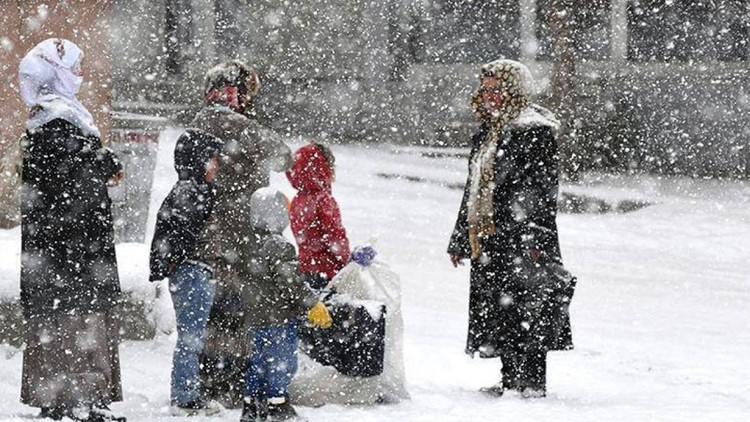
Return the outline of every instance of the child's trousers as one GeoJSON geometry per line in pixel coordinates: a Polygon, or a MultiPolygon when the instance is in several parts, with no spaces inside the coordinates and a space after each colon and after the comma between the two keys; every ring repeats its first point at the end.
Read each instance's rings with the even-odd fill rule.
{"type": "Polygon", "coordinates": [[[263,399],[288,396],[288,389],[291,381],[297,370],[297,349],[298,345],[297,322],[293,321],[284,325],[278,326],[250,327],[250,338],[252,349],[246,375],[246,387],[245,398],[263,399]]]}
{"type": "Polygon", "coordinates": [[[199,356],[203,348],[206,338],[206,327],[216,288],[215,284],[211,283],[212,272],[205,267],[188,263],[184,263],[178,267],[169,280],[172,299],[176,316],[177,334],[177,342],[174,350],[171,383],[171,401],[173,405],[184,406],[198,399],[199,393],[199,356]]]}

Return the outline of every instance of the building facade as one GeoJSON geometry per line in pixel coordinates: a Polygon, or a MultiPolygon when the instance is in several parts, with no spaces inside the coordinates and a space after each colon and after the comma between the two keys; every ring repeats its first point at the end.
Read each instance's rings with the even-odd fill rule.
{"type": "MultiPolygon", "coordinates": [[[[155,114],[185,121],[202,103],[202,74],[219,60],[242,59],[258,69],[262,84],[258,105],[258,117],[284,134],[344,141],[383,141],[438,145],[465,145],[475,124],[469,108],[469,97],[477,82],[476,72],[480,64],[498,58],[515,58],[529,64],[539,83],[538,101],[548,104],[554,34],[549,24],[554,4],[568,2],[576,12],[564,18],[573,20],[575,53],[573,137],[586,168],[672,172],[699,175],[749,176],[750,99],[750,6],[747,0],[337,0],[292,2],[273,0],[92,0],[99,8],[111,6],[109,17],[99,18],[109,26],[109,45],[84,45],[92,56],[111,47],[111,84],[96,82],[113,102],[94,100],[98,121],[104,122],[110,110],[155,114]]],[[[22,119],[13,81],[15,68],[3,68],[3,138],[16,138],[22,119]]],[[[53,3],[81,5],[85,1],[53,1],[1,2],[3,8],[35,10],[53,3]]],[[[34,37],[17,37],[9,63],[15,63],[34,37]]],[[[21,36],[31,30],[26,23],[18,25],[21,36]]],[[[81,38],[81,34],[65,30],[62,35],[81,38]]],[[[92,39],[101,44],[107,37],[99,36],[92,39]]]]}

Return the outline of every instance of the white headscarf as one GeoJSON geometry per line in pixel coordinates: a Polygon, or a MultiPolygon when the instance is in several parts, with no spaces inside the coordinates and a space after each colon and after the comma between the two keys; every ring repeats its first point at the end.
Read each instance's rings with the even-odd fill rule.
{"type": "Polygon", "coordinates": [[[80,66],[84,56],[83,51],[75,44],[67,40],[55,38],[51,38],[40,43],[27,53],[19,67],[19,77],[21,94],[29,113],[29,117],[26,124],[27,130],[31,131],[55,119],[63,119],[77,126],[85,135],[100,136],[100,132],[94,124],[92,116],[76,97],[83,82],[80,66]]]}

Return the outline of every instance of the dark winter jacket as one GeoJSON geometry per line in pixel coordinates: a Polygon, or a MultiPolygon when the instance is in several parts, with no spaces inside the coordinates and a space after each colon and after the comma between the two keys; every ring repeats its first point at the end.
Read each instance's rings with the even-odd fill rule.
{"type": "MultiPolygon", "coordinates": [[[[522,351],[530,348],[552,350],[573,348],[567,309],[573,292],[574,279],[556,276],[562,268],[556,221],[558,182],[558,152],[553,128],[545,124],[509,125],[500,140],[494,166],[494,181],[493,216],[496,232],[482,240],[484,255],[471,263],[470,315],[467,353],[473,354],[479,352],[482,357],[494,357],[505,351],[522,351]],[[532,261],[530,249],[541,250],[543,258],[538,262],[532,261]]],[[[467,222],[470,174],[467,183],[453,233],[448,248],[448,253],[467,257],[471,254],[467,222]]],[[[483,124],[473,138],[470,162],[488,135],[489,127],[483,124]]]]}
{"type": "Polygon", "coordinates": [[[350,252],[348,238],[342,223],[339,207],[332,194],[333,172],[315,144],[308,144],[294,153],[292,169],[287,172],[287,177],[292,185],[298,192],[292,202],[290,210],[291,227],[299,248],[300,271],[304,273],[323,274],[330,280],[348,263],[350,252]]]}
{"type": "Polygon", "coordinates": [[[117,303],[121,294],[116,260],[111,205],[106,184],[122,167],[116,157],[109,149],[102,147],[100,138],[84,136],[79,128],[62,119],[55,119],[28,133],[22,144],[23,161],[22,176],[24,187],[22,194],[22,234],[21,301],[26,317],[73,311],[80,313],[106,311],[117,303]]]}
{"type": "Polygon", "coordinates": [[[256,231],[256,235],[242,252],[242,265],[239,269],[243,274],[242,297],[246,325],[251,327],[268,326],[278,326],[286,324],[300,316],[317,302],[317,297],[302,281],[298,272],[298,263],[294,246],[283,237],[282,233],[289,225],[289,221],[286,197],[280,192],[270,188],[263,188],[252,194],[250,205],[251,223],[256,231]]]}
{"type": "Polygon", "coordinates": [[[220,139],[195,129],[188,129],[177,141],[174,153],[174,164],[179,178],[159,209],[150,254],[150,281],[157,281],[169,276],[181,264],[189,258],[194,251],[197,239],[214,207],[215,194],[213,185],[206,182],[206,165],[211,157],[218,154],[222,144],[220,139]]]}
{"type": "Polygon", "coordinates": [[[302,315],[316,303],[317,299],[301,280],[298,271],[298,263],[294,246],[285,240],[281,234],[277,233],[259,231],[254,240],[243,253],[247,255],[243,269],[246,275],[242,290],[243,305],[246,324],[251,327],[268,326],[277,326],[285,324],[302,315]]]}

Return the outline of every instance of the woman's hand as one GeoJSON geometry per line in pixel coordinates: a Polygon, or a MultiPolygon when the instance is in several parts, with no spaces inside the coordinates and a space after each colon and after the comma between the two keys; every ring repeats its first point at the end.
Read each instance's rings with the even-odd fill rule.
{"type": "Polygon", "coordinates": [[[458,266],[462,266],[465,265],[463,261],[465,258],[464,256],[457,254],[450,254],[450,259],[452,264],[456,269],[458,266]]]}
{"type": "Polygon", "coordinates": [[[124,177],[125,176],[125,172],[123,170],[119,170],[113,177],[108,180],[107,185],[107,186],[112,187],[118,186],[121,181],[124,177]]]}

